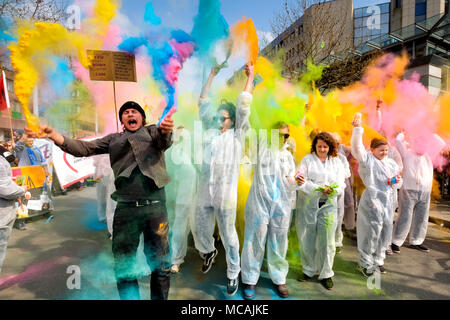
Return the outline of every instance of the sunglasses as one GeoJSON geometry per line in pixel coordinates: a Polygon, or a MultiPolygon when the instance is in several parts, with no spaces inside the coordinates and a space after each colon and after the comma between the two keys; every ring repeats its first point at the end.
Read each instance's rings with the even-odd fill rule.
{"type": "Polygon", "coordinates": [[[216,118],[220,123],[222,123],[228,119],[230,119],[230,117],[221,116],[216,118]]]}

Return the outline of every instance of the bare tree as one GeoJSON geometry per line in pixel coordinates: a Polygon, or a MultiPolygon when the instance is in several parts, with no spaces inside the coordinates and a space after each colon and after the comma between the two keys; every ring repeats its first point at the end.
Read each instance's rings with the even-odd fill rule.
{"type": "Polygon", "coordinates": [[[57,22],[62,22],[67,16],[66,9],[68,5],[67,0],[0,0],[0,16],[9,20],[14,21],[15,18],[26,20],[57,22]]]}
{"type": "Polygon", "coordinates": [[[293,79],[298,78],[300,74],[306,70],[307,61],[309,61],[316,65],[326,62],[332,56],[353,48],[353,37],[352,0],[337,0],[333,1],[315,0],[285,0],[283,3],[283,10],[276,15],[272,21],[272,32],[278,35],[278,44],[272,50],[284,49],[284,57],[283,62],[285,75],[293,79]]]}
{"type": "Polygon", "coordinates": [[[276,13],[271,20],[271,26],[273,34],[277,36],[281,34],[290,26],[302,16],[307,6],[308,8],[311,4],[308,5],[309,2],[314,2],[314,4],[318,2],[324,2],[319,0],[284,0],[282,6],[282,10],[276,13]]]}

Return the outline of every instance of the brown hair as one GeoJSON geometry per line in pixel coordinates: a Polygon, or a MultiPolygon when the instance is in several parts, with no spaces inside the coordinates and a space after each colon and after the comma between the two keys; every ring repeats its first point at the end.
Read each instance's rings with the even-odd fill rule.
{"type": "Polygon", "coordinates": [[[378,148],[380,146],[384,145],[388,145],[388,143],[385,139],[375,138],[371,140],[370,147],[372,149],[378,148]]]}
{"type": "Polygon", "coordinates": [[[338,155],[337,146],[335,139],[332,137],[330,133],[326,132],[321,132],[315,136],[312,143],[311,151],[312,153],[316,153],[316,147],[318,140],[321,140],[325,142],[329,147],[329,149],[328,156],[335,157],[338,155]]]}

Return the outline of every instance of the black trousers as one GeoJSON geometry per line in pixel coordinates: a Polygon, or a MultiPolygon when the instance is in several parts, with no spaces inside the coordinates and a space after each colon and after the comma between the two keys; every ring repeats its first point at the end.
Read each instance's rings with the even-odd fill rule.
{"type": "Polygon", "coordinates": [[[138,207],[119,202],[115,211],[113,223],[113,231],[112,248],[115,264],[114,269],[119,295],[122,300],[136,300],[140,299],[138,280],[139,274],[136,264],[136,254],[142,232],[144,236],[144,252],[147,263],[151,270],[151,300],[167,300],[170,286],[170,267],[169,228],[166,206],[164,200],[157,203],[138,207]]]}

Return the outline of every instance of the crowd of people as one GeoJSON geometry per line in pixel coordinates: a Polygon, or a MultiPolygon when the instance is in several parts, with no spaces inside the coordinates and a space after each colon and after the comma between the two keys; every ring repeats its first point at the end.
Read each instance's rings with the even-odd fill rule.
{"type": "MultiPolygon", "coordinates": [[[[399,253],[409,232],[409,245],[423,252],[430,251],[423,243],[426,236],[433,174],[433,166],[429,155],[410,149],[405,142],[405,135],[399,132],[392,147],[386,139],[373,138],[367,151],[364,145],[361,114],[355,114],[350,147],[342,144],[338,133],[311,131],[311,151],[297,165],[294,159],[295,141],[289,134],[289,126],[283,122],[275,122],[268,130],[278,130],[278,139],[270,140],[260,133],[256,145],[250,146],[256,154],[256,163],[251,166],[252,182],[244,210],[245,226],[242,249],[236,228],[239,177],[243,159],[246,155],[245,136],[251,126],[250,117],[255,74],[252,64],[245,67],[247,77],[243,91],[238,96],[236,105],[223,100],[217,109],[210,103],[209,92],[218,69],[213,67],[199,98],[199,116],[208,135],[203,138],[201,166],[197,169],[185,151],[191,147],[184,126],[176,126],[169,115],[158,125],[146,125],[146,113],[138,103],[129,100],[120,109],[118,115],[124,130],[92,141],[83,141],[65,137],[49,126],[42,126],[38,134],[26,129],[27,136],[17,143],[13,150],[19,159],[19,164],[43,164],[30,139],[37,137],[48,138],[64,151],[75,156],[95,156],[96,171],[99,220],[106,222],[111,235],[115,277],[120,299],[140,299],[137,277],[133,272],[138,244],[143,233],[144,251],[150,270],[151,299],[168,299],[171,274],[179,273],[187,252],[188,233],[192,232],[195,247],[203,261],[201,271],[206,274],[210,271],[218,254],[215,239],[216,224],[226,255],[226,292],[231,296],[237,292],[241,279],[244,299],[254,299],[264,257],[266,252],[269,275],[278,294],[284,298],[290,296],[286,282],[289,266],[286,256],[289,244],[288,236],[291,224],[295,223],[302,267],[298,280],[307,281],[317,276],[321,284],[328,290],[333,289],[333,265],[335,255],[343,250],[343,230],[357,240],[359,270],[366,278],[377,272],[386,273],[385,262],[386,254],[399,253]],[[358,178],[365,187],[361,195],[355,191],[358,178]],[[394,214],[398,208],[398,217],[394,225],[394,214]]],[[[10,216],[2,225],[8,225],[13,218],[12,209],[14,199],[24,194],[26,187],[12,186],[10,162],[14,159],[0,156],[1,172],[0,200],[10,216]]],[[[0,234],[1,241],[9,236],[6,231],[0,234]]]]}

